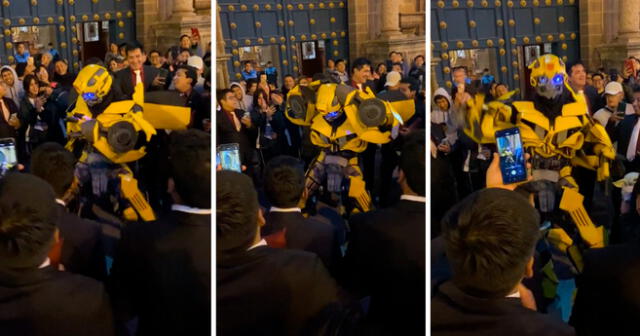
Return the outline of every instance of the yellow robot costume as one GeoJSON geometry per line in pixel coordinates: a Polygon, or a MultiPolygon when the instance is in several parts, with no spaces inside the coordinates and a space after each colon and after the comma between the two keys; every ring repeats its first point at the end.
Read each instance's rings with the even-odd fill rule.
{"type": "Polygon", "coordinates": [[[387,143],[397,136],[400,125],[413,116],[415,109],[413,100],[389,102],[378,99],[368,87],[363,92],[343,84],[338,84],[324,80],[317,80],[306,86],[296,86],[288,93],[286,116],[292,123],[310,128],[310,138],[312,143],[320,149],[320,154],[314,159],[306,173],[306,188],[310,195],[326,183],[326,191],[333,193],[344,194],[354,201],[355,208],[363,212],[372,209],[371,197],[367,191],[357,156],[367,148],[368,143],[382,144],[387,143]]]}
{"type": "Polygon", "coordinates": [[[81,70],[73,84],[78,96],[75,106],[67,115],[67,126],[69,138],[66,149],[73,150],[79,140],[87,141],[79,161],[77,172],[81,185],[91,185],[93,196],[108,200],[101,204],[101,208],[110,207],[106,212],[113,212],[127,220],[136,220],[140,218],[145,221],[155,220],[155,215],[148,202],[138,188],[137,181],[127,164],[140,159],[146,154],[146,145],[156,133],[156,128],[185,129],[190,120],[190,108],[144,103],[143,83],[138,84],[131,100],[115,101],[112,90],[112,78],[106,68],[98,65],[88,65],[81,70]]]}
{"type": "Polygon", "coordinates": [[[557,56],[548,54],[540,57],[529,66],[531,70],[531,84],[536,90],[533,101],[516,101],[509,105],[496,101],[485,106],[483,95],[477,95],[468,101],[468,113],[466,117],[465,133],[479,143],[495,143],[495,131],[512,127],[519,127],[525,151],[531,155],[533,181],[528,184],[533,185],[538,197],[538,209],[544,214],[553,212],[559,208],[568,216],[576,227],[569,227],[556,222],[552,223],[554,227],[549,232],[548,238],[556,246],[563,245],[579,272],[581,268],[580,255],[568,233],[578,231],[583,247],[600,247],[604,245],[603,228],[594,226],[583,205],[583,198],[577,190],[577,185],[572,176],[572,167],[580,166],[597,172],[597,181],[603,181],[609,177],[609,163],[615,156],[614,148],[604,128],[590,117],[584,95],[573,91],[569,85],[564,63],[557,56]],[[557,203],[555,193],[561,195],[557,203]]]}

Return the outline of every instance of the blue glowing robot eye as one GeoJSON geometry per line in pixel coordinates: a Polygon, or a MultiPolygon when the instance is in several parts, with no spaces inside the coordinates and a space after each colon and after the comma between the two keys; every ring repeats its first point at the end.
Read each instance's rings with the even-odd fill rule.
{"type": "Polygon", "coordinates": [[[558,74],[553,77],[553,84],[558,85],[562,84],[563,82],[563,75],[559,74],[558,74]]]}
{"type": "Polygon", "coordinates": [[[547,77],[543,76],[539,77],[538,80],[539,84],[544,85],[546,84],[548,80],[547,77]]]}
{"type": "Polygon", "coordinates": [[[82,96],[85,101],[92,101],[97,99],[96,94],[92,92],[86,92],[88,93],[83,93],[82,96]]]}
{"type": "Polygon", "coordinates": [[[335,112],[331,112],[327,114],[327,118],[331,118],[329,119],[335,118],[339,115],[339,111],[333,111],[335,112]]]}

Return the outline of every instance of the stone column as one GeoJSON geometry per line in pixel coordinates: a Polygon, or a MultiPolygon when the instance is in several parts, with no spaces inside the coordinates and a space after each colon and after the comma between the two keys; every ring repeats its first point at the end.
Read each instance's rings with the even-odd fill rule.
{"type": "Polygon", "coordinates": [[[195,15],[193,3],[193,0],[174,0],[173,17],[177,16],[178,17],[190,16],[195,15]]]}
{"type": "Polygon", "coordinates": [[[432,97],[435,91],[439,86],[436,76],[436,68],[439,63],[442,60],[438,57],[432,57],[430,62],[431,72],[430,81],[431,79],[431,95],[432,97]]]}
{"type": "Polygon", "coordinates": [[[225,52],[225,47],[224,38],[220,21],[219,13],[220,12],[216,11],[217,15],[216,20],[216,37],[217,41],[216,46],[216,84],[217,88],[228,88],[230,83],[230,75],[228,69],[228,60],[231,59],[231,55],[225,52]]]}
{"type": "Polygon", "coordinates": [[[397,1],[389,0],[382,0],[382,26],[381,31],[384,36],[392,36],[400,34],[400,19],[398,5],[399,5],[397,1]]]}
{"type": "Polygon", "coordinates": [[[637,35],[640,31],[640,10],[639,12],[640,4],[640,0],[620,0],[619,13],[619,35],[623,36],[626,35],[637,35]]]}

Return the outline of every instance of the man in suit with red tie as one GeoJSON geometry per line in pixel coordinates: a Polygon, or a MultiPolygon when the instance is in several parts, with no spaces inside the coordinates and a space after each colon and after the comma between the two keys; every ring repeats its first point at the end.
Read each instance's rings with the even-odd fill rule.
{"type": "Polygon", "coordinates": [[[250,169],[253,160],[253,147],[251,146],[250,135],[254,128],[251,122],[251,118],[247,115],[245,117],[245,112],[236,108],[237,104],[237,100],[232,90],[228,89],[223,89],[217,91],[217,102],[221,109],[216,115],[217,120],[216,124],[217,130],[217,136],[216,141],[217,145],[232,143],[239,143],[241,163],[250,169]]]}
{"type": "Polygon", "coordinates": [[[145,92],[149,91],[160,90],[165,86],[165,79],[159,76],[158,70],[152,66],[148,66],[143,64],[146,60],[146,55],[142,46],[130,44],[126,46],[127,59],[129,67],[121,70],[115,73],[114,87],[121,92],[126,99],[131,99],[136,85],[141,82],[143,83],[145,92]]]}

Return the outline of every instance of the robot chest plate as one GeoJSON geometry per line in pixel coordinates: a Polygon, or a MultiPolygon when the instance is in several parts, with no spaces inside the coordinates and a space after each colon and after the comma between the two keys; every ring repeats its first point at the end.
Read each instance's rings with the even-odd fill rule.
{"type": "Polygon", "coordinates": [[[321,116],[319,115],[314,118],[311,128],[311,139],[314,144],[321,147],[332,147],[338,150],[351,150],[357,152],[366,149],[366,143],[359,138],[349,120],[345,120],[338,125],[331,125],[321,116]]]}
{"type": "Polygon", "coordinates": [[[536,153],[544,157],[560,156],[568,158],[575,156],[575,151],[582,148],[585,138],[584,130],[585,122],[582,116],[558,116],[551,122],[547,119],[537,118],[523,115],[518,126],[520,127],[523,142],[525,147],[529,148],[533,148],[536,153]]]}

